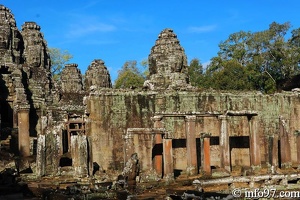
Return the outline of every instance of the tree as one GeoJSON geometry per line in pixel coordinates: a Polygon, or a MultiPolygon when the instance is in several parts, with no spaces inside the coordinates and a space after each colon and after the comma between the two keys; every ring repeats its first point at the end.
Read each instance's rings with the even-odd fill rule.
{"type": "Polygon", "coordinates": [[[54,80],[58,80],[60,79],[60,75],[63,69],[65,64],[71,59],[74,57],[66,50],[62,50],[58,48],[48,48],[51,62],[51,73],[54,80]]]}
{"type": "Polygon", "coordinates": [[[188,74],[190,79],[190,83],[194,86],[201,86],[201,82],[203,79],[203,68],[202,64],[201,64],[199,59],[195,58],[191,60],[190,65],[188,68],[188,74]]]}
{"type": "MultiPolygon", "coordinates": [[[[300,49],[299,45],[300,43],[299,34],[300,36],[300,30],[298,29],[292,31],[292,38],[286,41],[286,35],[291,26],[288,22],[281,24],[274,22],[270,24],[268,29],[254,33],[241,31],[230,35],[228,39],[219,44],[220,49],[217,56],[211,59],[211,62],[206,71],[206,76],[211,78],[215,77],[218,73],[224,71],[228,61],[233,61],[239,63],[248,77],[248,80],[251,84],[251,88],[269,93],[274,92],[277,87],[280,80],[290,78],[299,73],[300,49]]],[[[237,67],[229,67],[225,70],[232,70],[237,67]]]]}
{"type": "Polygon", "coordinates": [[[149,66],[148,59],[145,59],[141,61],[140,64],[143,68],[143,73],[142,71],[143,76],[147,79],[149,79],[150,74],[149,70],[149,66]]]}
{"type": "Polygon", "coordinates": [[[211,75],[210,81],[208,85],[213,88],[215,89],[226,90],[248,90],[252,89],[252,86],[250,82],[249,83],[249,78],[245,67],[242,66],[238,61],[234,60],[223,61],[223,66],[222,70],[215,72],[211,75]]]}
{"type": "Polygon", "coordinates": [[[145,80],[145,78],[140,72],[137,66],[137,62],[135,61],[126,61],[120,71],[118,71],[118,76],[115,82],[114,87],[118,89],[119,88],[136,88],[143,87],[143,84],[145,80]]]}

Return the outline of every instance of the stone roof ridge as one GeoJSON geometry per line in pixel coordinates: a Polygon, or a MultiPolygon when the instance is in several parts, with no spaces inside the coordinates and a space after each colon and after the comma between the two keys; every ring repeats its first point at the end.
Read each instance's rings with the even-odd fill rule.
{"type": "Polygon", "coordinates": [[[1,15],[0,22],[0,24],[8,24],[13,27],[16,27],[16,21],[14,16],[10,9],[5,6],[0,4],[0,12],[4,12],[6,13],[5,15],[1,15]]]}
{"type": "Polygon", "coordinates": [[[93,68],[99,68],[99,67],[107,70],[107,66],[106,68],[105,63],[102,59],[94,59],[88,67],[88,69],[93,68]]]}
{"type": "Polygon", "coordinates": [[[76,67],[77,69],[78,65],[79,64],[73,63],[68,63],[70,64],[65,64],[65,67],[76,67]]]}
{"type": "Polygon", "coordinates": [[[167,28],[165,28],[165,29],[161,31],[158,37],[159,39],[164,38],[168,38],[172,37],[177,38],[177,36],[174,32],[173,29],[167,28]]]}
{"type": "Polygon", "coordinates": [[[0,10],[2,10],[7,11],[11,13],[11,10],[2,4],[0,4],[0,10]]]}
{"type": "Polygon", "coordinates": [[[105,62],[101,59],[95,59],[91,62],[94,63],[96,63],[103,64],[103,66],[105,62]]]}
{"type": "Polygon", "coordinates": [[[27,29],[32,29],[40,31],[41,29],[41,27],[35,22],[25,22],[22,26],[22,30],[27,29]]]}

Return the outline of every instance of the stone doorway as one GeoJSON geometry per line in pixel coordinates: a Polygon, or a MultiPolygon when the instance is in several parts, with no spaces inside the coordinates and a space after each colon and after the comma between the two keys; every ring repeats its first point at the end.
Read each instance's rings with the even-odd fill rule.
{"type": "Polygon", "coordinates": [[[249,136],[231,136],[229,137],[230,153],[231,166],[235,166],[250,167],[250,149],[249,136]]]}

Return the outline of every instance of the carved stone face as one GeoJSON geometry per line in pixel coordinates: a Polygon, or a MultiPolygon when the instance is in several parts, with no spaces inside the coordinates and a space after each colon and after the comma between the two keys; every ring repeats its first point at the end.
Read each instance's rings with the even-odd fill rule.
{"type": "Polygon", "coordinates": [[[27,40],[27,45],[30,46],[40,45],[42,44],[42,40],[40,35],[38,34],[40,33],[33,32],[31,33],[30,34],[27,40]]]}
{"type": "Polygon", "coordinates": [[[10,28],[6,26],[2,26],[4,27],[1,27],[0,32],[0,49],[1,49],[5,50],[9,48],[9,44],[10,32],[10,28]]]}
{"type": "Polygon", "coordinates": [[[29,46],[27,52],[28,50],[27,55],[27,63],[32,67],[39,67],[41,64],[41,53],[42,51],[40,46],[29,46]]]}

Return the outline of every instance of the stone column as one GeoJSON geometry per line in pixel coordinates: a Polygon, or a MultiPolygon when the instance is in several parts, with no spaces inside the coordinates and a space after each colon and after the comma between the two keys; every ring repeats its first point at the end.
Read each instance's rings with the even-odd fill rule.
{"type": "Polygon", "coordinates": [[[211,134],[209,133],[201,133],[200,137],[201,145],[201,172],[206,175],[211,175],[211,170],[210,153],[210,138],[211,134]]]}
{"type": "Polygon", "coordinates": [[[272,174],[276,173],[276,170],[278,166],[278,134],[273,134],[273,135],[268,137],[268,145],[269,157],[270,171],[272,174]]]}
{"type": "Polygon", "coordinates": [[[250,153],[250,164],[251,166],[256,168],[261,166],[260,146],[260,140],[258,130],[258,126],[256,118],[252,116],[250,120],[249,121],[249,129],[250,153]]]}
{"type": "Polygon", "coordinates": [[[125,141],[124,148],[125,148],[124,155],[124,166],[126,162],[130,159],[132,154],[135,153],[134,150],[134,144],[133,137],[134,139],[132,131],[128,130],[127,129],[126,135],[124,137],[125,141]]]}
{"type": "Polygon", "coordinates": [[[228,119],[226,115],[221,115],[220,114],[219,119],[221,119],[220,142],[219,140],[220,150],[220,161],[221,159],[220,167],[225,169],[229,172],[231,172],[230,154],[229,137],[228,131],[227,128],[227,119],[228,119]]]}
{"type": "Polygon", "coordinates": [[[36,164],[36,172],[38,176],[42,176],[45,175],[45,162],[46,158],[45,151],[45,141],[46,143],[45,135],[43,135],[39,134],[37,137],[37,147],[36,164]]]}
{"type": "MultiPolygon", "coordinates": [[[[158,175],[160,176],[158,177],[162,177],[163,158],[162,155],[162,135],[161,133],[156,133],[155,135],[154,142],[154,156],[153,167],[158,175]]],[[[162,121],[163,116],[155,116],[151,119],[154,121],[154,128],[163,128],[162,121]]]]}
{"type": "Polygon", "coordinates": [[[298,131],[300,130],[296,131],[296,135],[297,149],[297,162],[299,167],[298,168],[300,167],[300,131],[298,131]]]}
{"type": "Polygon", "coordinates": [[[286,121],[281,118],[279,118],[279,130],[280,144],[280,148],[281,166],[279,167],[283,168],[287,168],[291,167],[291,149],[289,139],[289,134],[286,129],[286,121]]]}
{"type": "Polygon", "coordinates": [[[18,146],[20,155],[24,157],[29,156],[30,156],[30,144],[29,125],[29,105],[22,105],[18,107],[18,146]]]}
{"type": "Polygon", "coordinates": [[[18,127],[18,108],[19,107],[15,106],[13,108],[13,128],[17,129],[18,127]]]}
{"type": "Polygon", "coordinates": [[[186,116],[185,119],[185,123],[186,139],[187,157],[187,174],[190,175],[196,175],[197,173],[197,161],[196,142],[196,138],[195,134],[196,128],[196,116],[192,115],[194,116],[186,116]]]}
{"type": "Polygon", "coordinates": [[[85,135],[77,134],[79,135],[75,135],[71,136],[71,151],[72,161],[72,165],[74,169],[74,174],[75,176],[84,177],[88,175],[88,164],[87,139],[85,135]]]}
{"type": "Polygon", "coordinates": [[[94,169],[93,162],[92,145],[92,141],[91,136],[87,136],[88,148],[88,157],[89,155],[88,163],[89,161],[88,166],[88,172],[89,176],[95,175],[93,173],[94,169]]]}
{"type": "Polygon", "coordinates": [[[173,139],[168,138],[165,136],[163,140],[163,150],[164,168],[164,179],[167,181],[173,181],[174,179],[174,174],[173,157],[172,140],[173,139]]]}

